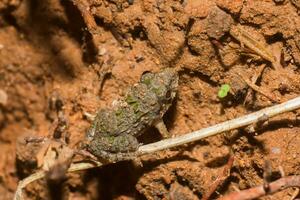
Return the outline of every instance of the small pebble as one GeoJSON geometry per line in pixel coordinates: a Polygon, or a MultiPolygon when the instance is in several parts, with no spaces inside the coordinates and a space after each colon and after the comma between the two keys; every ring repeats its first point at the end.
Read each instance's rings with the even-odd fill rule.
{"type": "Polygon", "coordinates": [[[128,0],[129,5],[132,5],[134,2],[134,0],[128,0]]]}
{"type": "Polygon", "coordinates": [[[271,150],[272,153],[276,154],[280,154],[281,153],[281,149],[277,147],[272,147],[271,150]]]}
{"type": "Polygon", "coordinates": [[[8,96],[6,92],[0,89],[0,104],[2,105],[6,105],[7,104],[8,96]]]}
{"type": "Polygon", "coordinates": [[[136,55],[135,58],[136,62],[138,63],[144,60],[145,58],[141,55],[136,55]]]}
{"type": "Polygon", "coordinates": [[[98,50],[98,55],[102,56],[106,54],[107,53],[107,49],[102,47],[99,47],[98,50]]]}
{"type": "Polygon", "coordinates": [[[274,0],[275,3],[284,3],[285,0],[274,0]]]}

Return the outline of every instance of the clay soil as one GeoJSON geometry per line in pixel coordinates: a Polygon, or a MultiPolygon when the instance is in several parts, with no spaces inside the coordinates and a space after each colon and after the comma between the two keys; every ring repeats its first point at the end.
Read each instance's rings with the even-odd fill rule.
{"type": "MultiPolygon", "coordinates": [[[[178,95],[172,107],[163,118],[172,136],[178,136],[288,100],[300,94],[300,3],[296,0],[247,0],[62,0],[1,0],[0,5],[0,192],[0,199],[12,199],[18,182],[38,169],[38,152],[42,145],[34,139],[49,138],[62,141],[75,150],[84,138],[90,122],[86,116],[94,113],[100,108],[109,107],[113,101],[123,95],[128,87],[136,83],[144,71],[157,71],[164,67],[177,68],[180,77],[178,95]],[[261,44],[280,61],[280,68],[276,67],[243,44],[229,32],[233,27],[239,27],[261,44]],[[217,96],[221,84],[231,85],[230,93],[223,99],[217,96]],[[249,79],[260,88],[260,92],[254,91],[244,81],[249,79]]],[[[207,194],[216,178],[222,174],[228,160],[233,155],[234,161],[230,175],[225,183],[221,184],[210,199],[215,199],[228,193],[262,184],[265,171],[270,171],[268,180],[279,179],[283,171],[285,175],[300,175],[300,142],[299,111],[294,111],[268,120],[264,123],[225,133],[180,147],[142,157],[140,166],[129,161],[125,161],[95,169],[67,175],[63,182],[47,184],[45,180],[40,180],[29,185],[25,191],[25,199],[185,199],[200,199],[207,194]]],[[[161,140],[161,135],[152,127],[139,140],[144,144],[161,140]]],[[[296,192],[294,187],[260,199],[290,199],[296,192]]]]}

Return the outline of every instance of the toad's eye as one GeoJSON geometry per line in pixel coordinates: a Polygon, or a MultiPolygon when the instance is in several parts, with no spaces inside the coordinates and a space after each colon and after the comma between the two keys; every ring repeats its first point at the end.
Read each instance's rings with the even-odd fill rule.
{"type": "Polygon", "coordinates": [[[147,85],[151,85],[150,84],[152,80],[154,75],[152,75],[154,74],[148,71],[146,71],[146,73],[145,71],[141,77],[141,82],[147,85]]]}
{"type": "Polygon", "coordinates": [[[151,72],[149,71],[144,71],[142,74],[142,76],[145,76],[147,74],[151,74],[151,72]]]}

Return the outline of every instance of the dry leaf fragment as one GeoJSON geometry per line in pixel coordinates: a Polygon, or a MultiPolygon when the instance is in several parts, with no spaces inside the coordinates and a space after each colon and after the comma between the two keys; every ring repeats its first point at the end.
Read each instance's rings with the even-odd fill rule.
{"type": "Polygon", "coordinates": [[[243,45],[244,45],[253,51],[266,60],[272,63],[272,64],[276,63],[276,59],[275,57],[270,50],[267,49],[264,44],[256,40],[248,33],[240,27],[236,26],[232,26],[230,32],[231,35],[243,45]]]}

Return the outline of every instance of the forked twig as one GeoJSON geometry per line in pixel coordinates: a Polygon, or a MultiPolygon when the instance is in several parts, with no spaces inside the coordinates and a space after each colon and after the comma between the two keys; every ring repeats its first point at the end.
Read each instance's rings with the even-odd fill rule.
{"type": "Polygon", "coordinates": [[[248,79],[242,77],[245,82],[250,88],[264,96],[271,100],[273,102],[279,103],[282,101],[274,95],[268,91],[267,91],[262,88],[258,86],[254,83],[249,80],[246,80],[248,79]]]}
{"type": "Polygon", "coordinates": [[[20,200],[24,199],[22,197],[22,192],[23,188],[24,188],[29,184],[37,180],[41,179],[45,177],[46,173],[45,171],[39,171],[37,172],[33,174],[32,174],[24,179],[20,181],[19,182],[17,188],[17,189],[14,196],[14,200],[20,200]]]}
{"type": "MultiPolygon", "coordinates": [[[[139,156],[142,155],[152,153],[163,150],[182,145],[187,143],[192,142],[227,131],[231,130],[259,122],[261,118],[262,119],[269,118],[282,113],[292,111],[300,108],[300,96],[293,99],[275,106],[269,107],[253,113],[247,115],[214,125],[210,127],[206,128],[193,132],[180,136],[173,138],[165,139],[158,142],[153,143],[141,146],[138,148],[137,153],[139,156]]],[[[29,184],[34,181],[45,177],[46,172],[40,171],[33,174],[21,181],[20,181],[15,194],[14,200],[22,200],[22,190],[29,184]]],[[[67,172],[71,172],[78,171],[98,167],[102,165],[102,163],[98,162],[94,164],[87,162],[73,163],[67,172]]]]}
{"type": "Polygon", "coordinates": [[[269,183],[269,188],[268,192],[266,192],[263,185],[262,185],[248,189],[236,192],[234,192],[218,199],[219,200],[249,200],[258,198],[264,196],[268,194],[272,194],[290,187],[300,187],[300,177],[299,175],[297,176],[290,176],[281,178],[273,182],[269,183]]]}
{"type": "MultiPolygon", "coordinates": [[[[14,200],[23,200],[22,191],[26,186],[35,181],[41,179],[45,177],[47,172],[42,170],[41,170],[37,172],[33,174],[32,174],[19,182],[18,185],[17,189],[15,193],[14,200]]],[[[93,163],[88,162],[76,163],[71,164],[70,168],[67,171],[68,173],[71,172],[79,171],[102,166],[102,163],[100,162],[93,161],[93,163]]]]}
{"type": "MultiPolygon", "coordinates": [[[[263,64],[259,66],[258,70],[251,79],[252,84],[255,84],[256,86],[256,83],[261,76],[266,66],[266,64],[263,64]]],[[[248,91],[245,98],[244,103],[245,104],[248,100],[249,102],[249,100],[253,94],[253,90],[248,90],[248,91]]]]}

